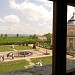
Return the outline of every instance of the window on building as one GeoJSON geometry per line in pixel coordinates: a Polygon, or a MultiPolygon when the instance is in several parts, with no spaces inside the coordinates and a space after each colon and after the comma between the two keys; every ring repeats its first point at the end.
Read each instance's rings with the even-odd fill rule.
{"type": "Polygon", "coordinates": [[[74,36],[74,30],[70,30],[69,33],[70,36],[74,36]]]}

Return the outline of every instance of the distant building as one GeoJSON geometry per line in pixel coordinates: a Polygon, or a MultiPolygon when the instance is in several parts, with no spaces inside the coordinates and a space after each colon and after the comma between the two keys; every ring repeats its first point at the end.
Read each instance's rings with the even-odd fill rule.
{"type": "Polygon", "coordinates": [[[38,36],[38,39],[42,40],[46,40],[48,39],[44,36],[38,36]]]}
{"type": "Polygon", "coordinates": [[[67,49],[75,49],[75,13],[73,13],[73,15],[69,21],[68,20],[67,27],[67,49]]]}

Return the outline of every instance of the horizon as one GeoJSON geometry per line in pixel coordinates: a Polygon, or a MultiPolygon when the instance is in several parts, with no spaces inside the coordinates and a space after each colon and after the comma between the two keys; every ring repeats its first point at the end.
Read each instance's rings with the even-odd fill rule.
{"type": "MultiPolygon", "coordinates": [[[[14,34],[14,33],[7,34],[8,36],[16,36],[17,34],[19,34],[19,36],[30,36],[30,35],[42,36],[45,35],[45,34],[19,34],[19,33],[14,34]]],[[[4,33],[2,35],[6,35],[4,33]]],[[[48,34],[47,32],[46,34],[48,34]]],[[[50,33],[51,34],[51,33],[50,33]]],[[[1,35],[1,34],[0,34],[1,35]]]]}

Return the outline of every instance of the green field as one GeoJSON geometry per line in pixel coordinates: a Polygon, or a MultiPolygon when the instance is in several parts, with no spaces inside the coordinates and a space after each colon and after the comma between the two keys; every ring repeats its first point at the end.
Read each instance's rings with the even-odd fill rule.
{"type": "MultiPolygon", "coordinates": [[[[0,52],[9,51],[13,51],[13,48],[9,45],[1,45],[0,48],[0,52]]],[[[32,49],[32,47],[28,46],[15,46],[15,49],[18,50],[25,50],[32,49]]]]}
{"type": "Polygon", "coordinates": [[[8,51],[12,51],[12,48],[10,46],[6,45],[1,45],[0,48],[0,52],[8,51]]]}
{"type": "Polygon", "coordinates": [[[33,42],[37,41],[37,39],[33,39],[28,36],[24,36],[26,37],[0,37],[0,45],[7,45],[18,44],[16,45],[21,44],[26,43],[24,44],[29,43],[27,44],[31,43],[35,43],[33,42]]]}
{"type": "Polygon", "coordinates": [[[43,65],[53,64],[52,63],[52,57],[48,56],[50,57],[46,57],[36,58],[31,59],[33,63],[37,64],[35,63],[39,62],[40,58],[41,60],[43,65]]]}
{"type": "Polygon", "coordinates": [[[0,73],[4,73],[13,71],[25,69],[25,67],[23,67],[29,65],[29,63],[25,60],[19,60],[17,61],[5,62],[0,62],[0,73]]]}
{"type": "Polygon", "coordinates": [[[0,36],[0,43],[12,43],[13,41],[14,44],[18,42],[23,42],[29,39],[28,37],[3,37],[1,38],[0,36]]]}
{"type": "Polygon", "coordinates": [[[34,49],[30,46],[15,46],[15,49],[18,50],[23,50],[34,49]]]}

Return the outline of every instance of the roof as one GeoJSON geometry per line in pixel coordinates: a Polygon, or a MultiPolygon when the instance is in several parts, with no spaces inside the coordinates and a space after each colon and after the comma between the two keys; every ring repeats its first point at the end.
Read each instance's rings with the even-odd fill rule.
{"type": "Polygon", "coordinates": [[[38,36],[38,39],[42,40],[46,40],[48,39],[44,36],[38,36]]]}
{"type": "Polygon", "coordinates": [[[75,25],[75,13],[73,13],[73,15],[69,21],[68,21],[67,25],[75,25]]]}

